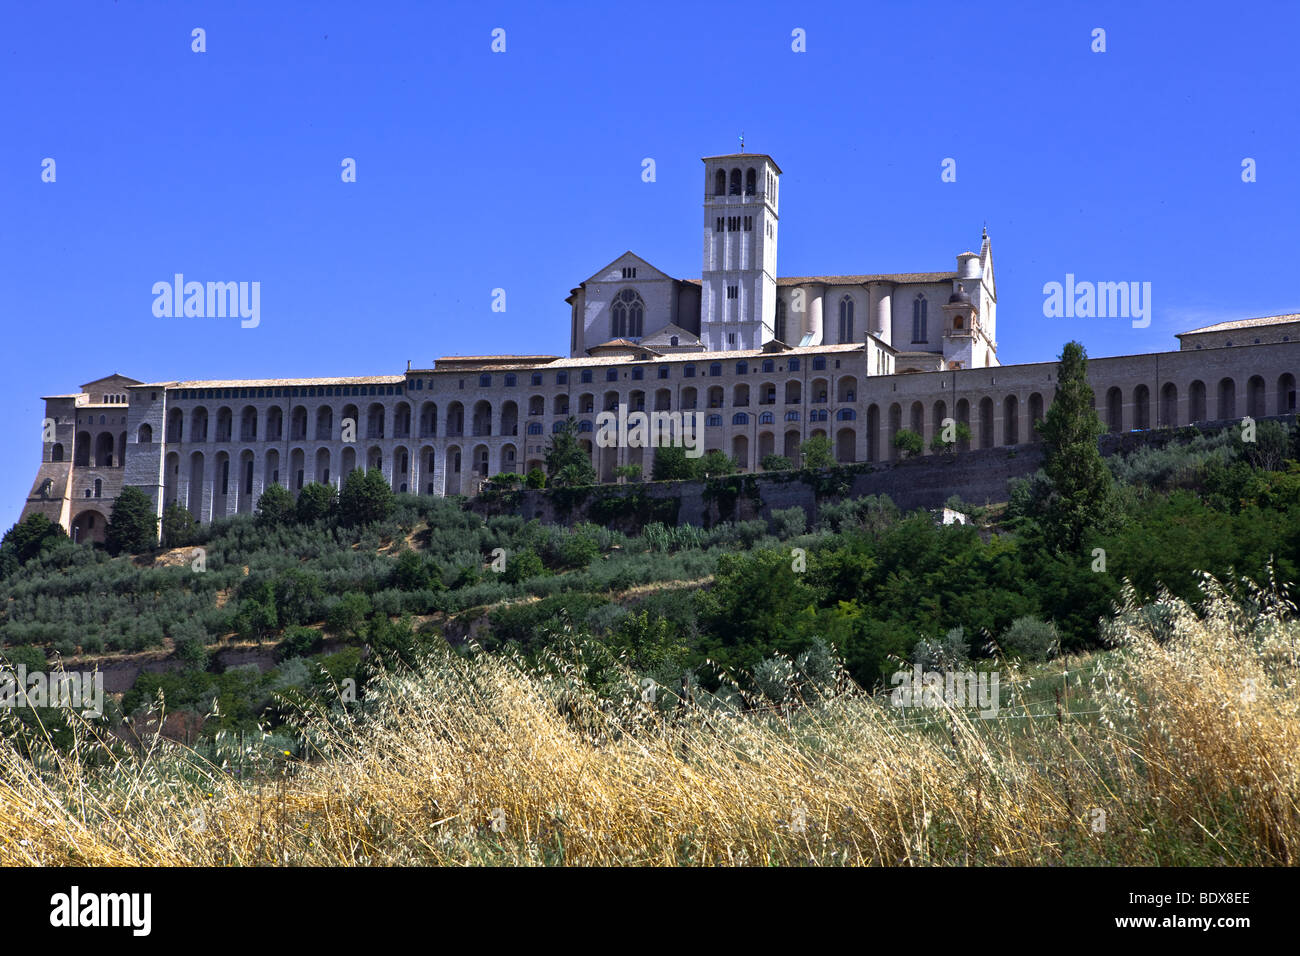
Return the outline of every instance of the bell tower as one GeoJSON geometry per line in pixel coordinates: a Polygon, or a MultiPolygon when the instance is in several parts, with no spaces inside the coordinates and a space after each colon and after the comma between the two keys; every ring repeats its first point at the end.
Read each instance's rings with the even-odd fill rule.
{"type": "Polygon", "coordinates": [[[709,351],[756,349],[774,338],[776,311],[776,260],[780,169],[770,155],[742,153],[704,158],[705,181],[700,339],[709,351]]]}

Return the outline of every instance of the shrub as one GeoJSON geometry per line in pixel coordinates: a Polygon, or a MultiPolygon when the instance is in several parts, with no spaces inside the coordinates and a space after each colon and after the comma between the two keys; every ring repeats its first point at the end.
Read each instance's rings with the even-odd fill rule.
{"type": "Polygon", "coordinates": [[[765,471],[776,471],[789,470],[793,468],[793,462],[789,458],[782,455],[770,454],[763,457],[760,463],[760,467],[765,471]]]}
{"type": "Polygon", "coordinates": [[[180,504],[174,502],[165,509],[162,520],[162,545],[167,548],[178,548],[193,544],[196,538],[196,522],[190,511],[180,504]]]}
{"type": "Polygon", "coordinates": [[[508,583],[513,584],[544,574],[545,570],[542,560],[535,551],[525,548],[507,557],[505,570],[502,575],[503,580],[508,583]]]}
{"type": "Polygon", "coordinates": [[[366,620],[373,610],[370,599],[364,594],[356,592],[346,592],[328,613],[326,619],[326,629],[334,635],[354,640],[360,636],[366,620]]]}
{"type": "Polygon", "coordinates": [[[815,435],[801,444],[800,449],[801,462],[805,469],[818,469],[830,467],[834,464],[832,446],[829,438],[824,435],[815,435]]]}
{"type": "Polygon", "coordinates": [[[328,517],[334,513],[338,503],[338,496],[333,486],[317,482],[310,482],[301,489],[294,512],[295,518],[300,523],[309,523],[328,517]]]}
{"type": "Polygon", "coordinates": [[[277,661],[282,662],[290,659],[310,656],[318,651],[322,642],[321,633],[315,629],[301,626],[293,626],[285,630],[282,640],[275,646],[275,656],[277,661]]]}
{"type": "Polygon", "coordinates": [[[895,435],[893,442],[895,448],[899,450],[904,458],[918,457],[924,449],[924,441],[921,435],[907,428],[902,428],[895,435]]]}
{"type": "Polygon", "coordinates": [[[123,488],[113,506],[106,530],[106,547],[110,554],[117,555],[122,553],[139,554],[156,548],[158,544],[158,518],[154,512],[151,500],[138,488],[128,486],[123,488]]]}
{"type": "Polygon", "coordinates": [[[380,470],[374,469],[363,470],[357,469],[345,478],[338,505],[342,521],[349,526],[365,525],[389,518],[395,507],[393,491],[380,470]]]}
{"type": "Polygon", "coordinates": [[[258,499],[256,513],[258,523],[264,526],[275,526],[287,523],[294,512],[294,503],[291,493],[281,484],[272,484],[264,490],[258,499]]]}
{"type": "Polygon", "coordinates": [[[1016,618],[1003,634],[1000,640],[1002,651],[1033,661],[1043,661],[1053,656],[1058,652],[1060,644],[1060,636],[1054,624],[1031,615],[1016,618]]]}
{"type": "Polygon", "coordinates": [[[803,508],[797,506],[786,509],[773,509],[771,515],[772,533],[783,540],[795,537],[803,533],[806,527],[806,514],[803,508]]]}

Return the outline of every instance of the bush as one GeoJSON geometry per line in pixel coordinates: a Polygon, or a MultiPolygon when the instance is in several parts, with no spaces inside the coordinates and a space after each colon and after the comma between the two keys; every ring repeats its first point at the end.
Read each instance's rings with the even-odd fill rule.
{"type": "Polygon", "coordinates": [[[824,435],[816,435],[801,444],[800,451],[802,466],[807,469],[818,469],[830,467],[835,463],[830,439],[824,435]]]}
{"type": "Polygon", "coordinates": [[[365,594],[351,591],[344,594],[329,611],[326,617],[326,628],[331,634],[349,639],[357,639],[361,635],[366,620],[373,610],[371,601],[365,594]]]}
{"type": "Polygon", "coordinates": [[[272,484],[263,491],[257,502],[256,515],[258,523],[264,526],[272,526],[283,525],[289,521],[294,511],[294,503],[291,493],[281,484],[272,484]]]}
{"type": "Polygon", "coordinates": [[[502,579],[507,583],[514,584],[544,574],[545,570],[542,560],[535,551],[527,548],[507,556],[506,568],[502,575],[502,579]]]}
{"type": "Polygon", "coordinates": [[[295,626],[286,629],[282,639],[275,647],[275,656],[277,661],[282,662],[292,658],[307,657],[319,651],[322,641],[321,633],[316,629],[300,626],[295,626]]]}
{"type": "Polygon", "coordinates": [[[895,435],[893,442],[895,448],[899,450],[904,459],[919,456],[924,448],[924,441],[922,436],[916,432],[906,428],[902,428],[895,435]]]}
{"type": "Polygon", "coordinates": [[[1055,625],[1030,615],[1016,618],[1003,634],[1000,640],[1000,645],[1003,651],[1031,661],[1043,661],[1053,656],[1059,651],[1060,637],[1055,625]]]}
{"type": "Polygon", "coordinates": [[[194,517],[188,509],[174,502],[166,507],[162,520],[162,545],[167,548],[177,548],[189,545],[195,542],[197,526],[194,517]]]}
{"type": "Polygon", "coordinates": [[[772,509],[771,516],[772,533],[783,540],[795,537],[802,534],[806,527],[806,514],[803,508],[797,506],[786,509],[772,509]]]}
{"type": "Polygon", "coordinates": [[[791,459],[782,455],[770,454],[763,457],[760,463],[760,467],[765,471],[776,471],[789,470],[794,467],[791,459]]]}
{"type": "Polygon", "coordinates": [[[356,526],[385,520],[391,516],[395,506],[393,491],[380,470],[374,469],[365,470],[355,469],[345,480],[339,496],[338,506],[341,518],[345,525],[356,526]]]}
{"type": "Polygon", "coordinates": [[[299,493],[294,515],[298,523],[309,523],[328,517],[334,513],[338,503],[338,496],[333,487],[319,482],[312,482],[305,485],[299,493]]]}
{"type": "Polygon", "coordinates": [[[123,553],[137,554],[152,550],[158,546],[158,521],[152,501],[138,488],[125,486],[115,502],[106,528],[106,547],[110,554],[115,555],[123,553]]]}

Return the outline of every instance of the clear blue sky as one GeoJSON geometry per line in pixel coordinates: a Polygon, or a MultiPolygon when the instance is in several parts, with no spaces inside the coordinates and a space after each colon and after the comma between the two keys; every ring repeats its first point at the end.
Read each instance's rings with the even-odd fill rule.
{"type": "Polygon", "coordinates": [[[1174,348],[1173,332],[1224,319],[1300,310],[1300,135],[1297,131],[1299,4],[995,3],[526,4],[122,2],[4,3],[0,47],[0,297],[4,310],[4,414],[0,419],[0,531],[16,520],[38,464],[42,394],[62,393],[115,370],[142,380],[396,373],[448,353],[567,353],[569,289],[628,248],[674,276],[700,275],[702,156],[733,151],[743,129],[748,150],[770,153],[783,168],[781,275],[948,270],[988,224],[998,277],[1000,358],[1006,363],[1051,359],[1073,337],[1098,356],[1174,348]],[[151,286],[178,271],[193,279],[261,282],[261,326],[243,330],[236,319],[155,319],[151,286]],[[1044,319],[1042,286],[1070,272],[1083,280],[1152,282],[1154,322],[1140,331],[1124,319],[1044,319]],[[357,160],[358,183],[340,182],[342,158],[357,160]],[[1242,158],[1257,160],[1258,182],[1241,182],[1242,158]],[[507,289],[507,313],[491,312],[493,288],[507,289]],[[940,182],[943,158],[957,160],[957,182],[940,182]],[[191,52],[192,28],[205,28],[207,53],[191,52]],[[491,30],[506,29],[506,53],[491,53],[491,30]],[[641,181],[642,158],[656,160],[657,182],[641,181]],[[806,30],[807,53],[791,52],[793,29],[806,30]],[[1106,53],[1090,51],[1095,27],[1106,29],[1106,53]],[[40,181],[44,158],[56,160],[57,182],[40,181]]]}

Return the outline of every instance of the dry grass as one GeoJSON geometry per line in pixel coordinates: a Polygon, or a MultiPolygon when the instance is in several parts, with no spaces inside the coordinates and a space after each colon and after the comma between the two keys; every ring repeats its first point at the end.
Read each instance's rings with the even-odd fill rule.
{"type": "Polygon", "coordinates": [[[1039,680],[1014,682],[1020,700],[989,721],[970,710],[906,711],[849,688],[792,709],[753,712],[705,695],[668,713],[643,704],[630,674],[623,701],[584,690],[581,654],[568,654],[531,669],[500,657],[433,652],[418,674],[394,675],[363,716],[304,715],[313,760],[261,756],[259,772],[242,780],[174,745],[114,759],[85,727],[70,754],[36,748],[31,758],[0,744],[0,865],[635,864],[639,865],[1290,864],[1300,849],[1298,794],[1297,625],[1287,602],[1259,591],[1230,597],[1208,580],[1204,606],[1165,600],[1168,616],[1158,629],[1130,605],[1111,626],[1117,649],[1091,658],[1089,682],[1075,685],[1059,712],[1039,680]]]}

